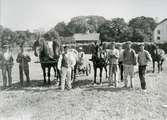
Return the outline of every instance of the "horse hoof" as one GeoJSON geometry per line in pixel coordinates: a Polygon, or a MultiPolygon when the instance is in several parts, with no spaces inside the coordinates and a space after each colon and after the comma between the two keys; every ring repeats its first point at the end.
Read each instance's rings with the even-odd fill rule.
{"type": "Polygon", "coordinates": [[[115,85],[115,89],[117,87],[116,83],[115,85]]]}
{"type": "Polygon", "coordinates": [[[47,82],[45,81],[44,80],[43,85],[46,85],[47,82]]]}
{"type": "Polygon", "coordinates": [[[96,86],[96,83],[92,83],[93,86],[96,86]]]}
{"type": "Polygon", "coordinates": [[[48,82],[48,85],[51,85],[51,82],[48,82]]]}

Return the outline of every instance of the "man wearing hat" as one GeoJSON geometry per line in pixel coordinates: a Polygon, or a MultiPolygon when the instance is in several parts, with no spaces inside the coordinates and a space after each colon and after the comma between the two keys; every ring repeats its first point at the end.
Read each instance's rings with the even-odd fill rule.
{"type": "Polygon", "coordinates": [[[141,84],[141,88],[144,90],[146,90],[146,89],[145,74],[147,65],[149,61],[153,61],[152,60],[150,53],[146,50],[144,48],[144,44],[140,44],[139,46],[140,48],[140,52],[138,54],[138,60],[139,68],[138,66],[139,70],[139,76],[141,84]]]}
{"type": "Polygon", "coordinates": [[[13,60],[12,53],[10,49],[10,46],[8,44],[4,44],[6,45],[3,45],[2,54],[0,54],[0,61],[2,72],[3,82],[3,86],[4,88],[7,87],[7,78],[8,80],[8,86],[10,87],[12,84],[12,77],[11,73],[12,75],[13,60]]]}
{"type": "Polygon", "coordinates": [[[71,87],[71,77],[72,65],[73,67],[72,62],[68,53],[69,49],[69,48],[68,46],[64,46],[64,53],[61,55],[60,56],[58,61],[58,65],[57,66],[59,71],[61,71],[61,90],[64,91],[66,83],[67,85],[68,88],[66,89],[71,89],[72,85],[71,87]]]}
{"type": "Polygon", "coordinates": [[[80,59],[83,55],[84,58],[85,53],[83,52],[83,48],[81,47],[79,47],[79,52],[78,50],[79,57],[80,59]]]}
{"type": "Polygon", "coordinates": [[[111,48],[108,53],[109,67],[109,81],[111,86],[113,83],[113,79],[116,87],[117,77],[117,70],[118,64],[119,52],[115,47],[115,42],[112,42],[111,44],[111,48]]]}
{"type": "Polygon", "coordinates": [[[130,77],[130,87],[133,88],[132,81],[134,74],[134,66],[137,64],[136,55],[135,51],[131,48],[131,43],[132,45],[131,41],[126,42],[126,47],[123,53],[123,65],[124,71],[124,75],[123,79],[124,77],[125,87],[127,87],[128,82],[127,79],[129,75],[130,77]]]}
{"type": "Polygon", "coordinates": [[[23,85],[24,77],[23,78],[23,73],[24,71],[27,81],[28,84],[30,82],[29,71],[29,64],[28,64],[31,60],[30,56],[27,54],[26,55],[24,50],[23,43],[20,47],[20,52],[17,57],[17,59],[16,60],[18,64],[19,62],[19,69],[20,77],[20,81],[21,87],[23,85]]]}

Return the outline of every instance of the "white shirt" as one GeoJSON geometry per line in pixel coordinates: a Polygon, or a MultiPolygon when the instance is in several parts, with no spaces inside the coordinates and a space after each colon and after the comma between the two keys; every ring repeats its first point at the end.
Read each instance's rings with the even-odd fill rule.
{"type": "Polygon", "coordinates": [[[11,59],[12,53],[8,51],[4,53],[4,59],[8,61],[9,61],[10,57],[11,59]]]}
{"type": "MultiPolygon", "coordinates": [[[[72,67],[73,69],[75,65],[77,60],[75,54],[72,54],[71,52],[67,52],[69,53],[65,54],[68,59],[68,65],[70,69],[72,67]]],[[[63,55],[60,55],[59,59],[58,60],[58,66],[57,64],[58,70],[61,70],[62,64],[63,55]]]]}
{"type": "Polygon", "coordinates": [[[119,52],[117,49],[110,49],[108,53],[109,61],[110,64],[118,64],[119,52]]]}

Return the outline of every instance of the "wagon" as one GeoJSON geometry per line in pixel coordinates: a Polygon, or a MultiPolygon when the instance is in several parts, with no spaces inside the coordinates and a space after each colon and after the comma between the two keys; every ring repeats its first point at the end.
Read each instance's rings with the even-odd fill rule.
{"type": "Polygon", "coordinates": [[[77,75],[85,74],[84,75],[86,74],[87,77],[91,72],[91,66],[90,62],[83,57],[84,58],[79,58],[79,60],[77,62],[76,67],[76,71],[77,75]]]}

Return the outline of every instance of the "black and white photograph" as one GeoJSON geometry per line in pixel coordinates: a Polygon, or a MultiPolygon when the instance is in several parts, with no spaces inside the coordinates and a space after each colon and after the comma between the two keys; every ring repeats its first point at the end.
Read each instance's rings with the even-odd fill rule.
{"type": "Polygon", "coordinates": [[[167,120],[167,12],[167,0],[0,0],[0,120],[167,120]]]}

